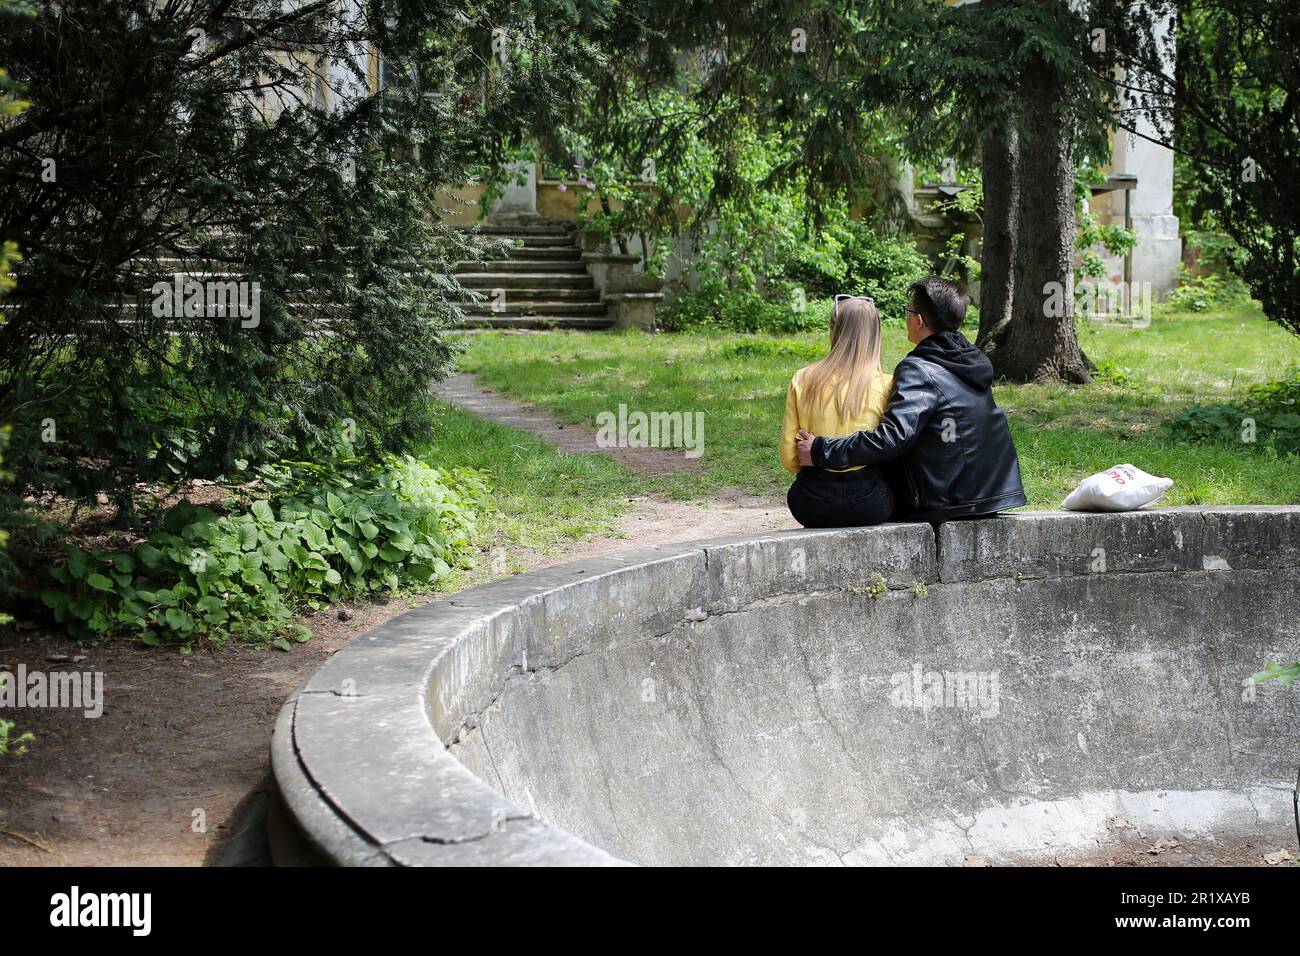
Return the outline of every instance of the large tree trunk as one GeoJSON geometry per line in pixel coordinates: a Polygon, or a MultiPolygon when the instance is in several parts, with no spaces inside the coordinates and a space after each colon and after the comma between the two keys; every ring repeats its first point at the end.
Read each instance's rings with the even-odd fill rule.
{"type": "Polygon", "coordinates": [[[1075,331],[1072,279],[1075,236],[1074,168],[1071,152],[1054,105],[1058,98],[1055,84],[1031,77],[1027,83],[1020,151],[1019,227],[1011,287],[1014,293],[1009,320],[991,336],[985,346],[998,375],[1017,382],[1042,381],[1089,383],[1089,363],[1080,350],[1075,331]]]}
{"type": "Polygon", "coordinates": [[[1019,230],[1020,149],[1016,115],[1009,106],[1005,126],[990,133],[984,144],[981,164],[984,189],[984,206],[980,288],[980,316],[977,343],[982,349],[994,340],[1011,320],[1014,297],[1014,276],[1019,230]]]}

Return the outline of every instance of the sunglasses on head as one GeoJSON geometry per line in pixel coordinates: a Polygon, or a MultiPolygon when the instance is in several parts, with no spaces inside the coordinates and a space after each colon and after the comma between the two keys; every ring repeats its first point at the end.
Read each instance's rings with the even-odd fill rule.
{"type": "Polygon", "coordinates": [[[858,295],[846,294],[836,294],[834,298],[833,310],[836,315],[838,312],[838,307],[841,301],[846,300],[859,299],[865,301],[874,306],[874,300],[870,297],[858,295]]]}

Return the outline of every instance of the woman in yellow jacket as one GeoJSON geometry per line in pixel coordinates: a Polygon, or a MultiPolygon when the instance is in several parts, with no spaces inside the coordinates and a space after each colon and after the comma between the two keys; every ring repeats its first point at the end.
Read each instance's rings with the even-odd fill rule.
{"type": "Polygon", "coordinates": [[[781,437],[780,453],[783,466],[797,476],[786,497],[792,516],[804,527],[840,527],[874,525],[889,519],[894,503],[892,492],[876,466],[860,466],[839,470],[798,466],[796,445],[801,427],[814,435],[841,437],[876,428],[888,404],[893,378],[881,369],[881,325],[876,305],[867,297],[836,295],[830,319],[830,350],[827,357],[796,372],[789,387],[781,437]]]}

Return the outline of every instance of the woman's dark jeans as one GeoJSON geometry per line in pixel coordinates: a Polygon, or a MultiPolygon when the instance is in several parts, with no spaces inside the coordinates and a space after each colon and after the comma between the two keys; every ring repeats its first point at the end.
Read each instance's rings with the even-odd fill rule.
{"type": "Polygon", "coordinates": [[[867,467],[853,472],[837,473],[814,467],[802,467],[788,492],[787,503],[792,516],[805,528],[855,527],[879,524],[889,519],[894,507],[893,492],[875,467],[867,467]]]}

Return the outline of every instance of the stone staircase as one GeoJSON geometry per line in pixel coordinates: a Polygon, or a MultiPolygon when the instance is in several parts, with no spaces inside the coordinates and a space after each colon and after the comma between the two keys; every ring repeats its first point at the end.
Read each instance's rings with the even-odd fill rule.
{"type": "Polygon", "coordinates": [[[457,263],[455,273],[460,284],[484,297],[479,301],[465,301],[466,328],[548,328],[603,329],[613,324],[585,263],[571,227],[563,224],[544,224],[488,225],[473,227],[476,232],[496,238],[517,240],[506,259],[457,263]]]}

